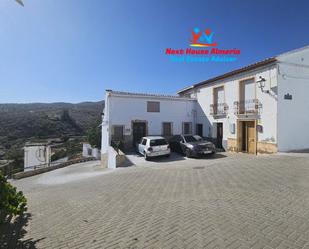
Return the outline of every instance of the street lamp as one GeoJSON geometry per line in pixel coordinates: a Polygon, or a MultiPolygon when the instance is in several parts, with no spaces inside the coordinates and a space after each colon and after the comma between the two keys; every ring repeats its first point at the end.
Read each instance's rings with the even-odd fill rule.
{"type": "Polygon", "coordinates": [[[261,76],[259,76],[259,80],[256,81],[256,83],[257,83],[259,88],[260,88],[262,92],[269,93],[269,90],[264,91],[264,90],[266,79],[261,76]]]}

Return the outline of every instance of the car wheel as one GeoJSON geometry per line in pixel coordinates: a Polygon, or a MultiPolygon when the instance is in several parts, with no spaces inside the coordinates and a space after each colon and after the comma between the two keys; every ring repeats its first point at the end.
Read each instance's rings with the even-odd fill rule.
{"type": "Polygon", "coordinates": [[[188,158],[192,157],[191,156],[190,148],[189,150],[188,147],[185,151],[185,156],[188,158]]]}
{"type": "Polygon", "coordinates": [[[149,157],[148,157],[146,152],[144,152],[144,157],[147,162],[149,159],[149,157]]]}
{"type": "Polygon", "coordinates": [[[168,158],[169,156],[170,158],[170,154],[168,154],[164,156],[168,158]]]}

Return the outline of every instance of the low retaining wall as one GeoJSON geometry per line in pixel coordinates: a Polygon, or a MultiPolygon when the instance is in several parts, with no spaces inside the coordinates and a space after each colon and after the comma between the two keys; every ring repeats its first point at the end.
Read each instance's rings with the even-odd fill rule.
{"type": "Polygon", "coordinates": [[[111,146],[109,146],[108,149],[107,153],[101,154],[101,166],[104,168],[114,169],[118,167],[126,167],[130,165],[126,156],[124,152],[120,150],[121,149],[116,150],[111,146]]]}
{"type": "Polygon", "coordinates": [[[38,169],[33,170],[31,171],[21,172],[14,174],[13,175],[13,179],[21,179],[27,177],[33,176],[39,174],[40,174],[51,171],[57,169],[61,168],[74,164],[79,163],[96,160],[95,158],[84,158],[82,159],[75,159],[53,166],[46,167],[38,169]]]}

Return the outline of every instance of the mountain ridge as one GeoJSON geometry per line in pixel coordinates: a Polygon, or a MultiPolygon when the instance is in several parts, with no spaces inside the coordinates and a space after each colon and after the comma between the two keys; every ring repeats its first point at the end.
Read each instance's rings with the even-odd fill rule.
{"type": "Polygon", "coordinates": [[[25,142],[35,139],[55,138],[56,137],[84,136],[89,128],[96,124],[100,120],[104,105],[104,101],[93,102],[88,101],[77,103],[58,102],[50,103],[6,103],[0,104],[0,160],[6,152],[13,148],[18,149],[22,148],[25,142]]]}

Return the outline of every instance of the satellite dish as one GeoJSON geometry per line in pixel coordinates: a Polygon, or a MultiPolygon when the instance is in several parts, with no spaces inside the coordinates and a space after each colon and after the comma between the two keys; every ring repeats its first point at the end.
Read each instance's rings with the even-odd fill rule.
{"type": "Polygon", "coordinates": [[[22,6],[24,6],[24,5],[22,1],[23,0],[14,0],[22,6]]]}

